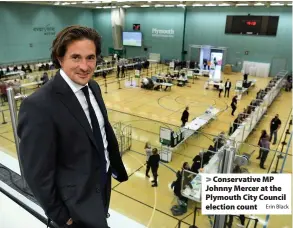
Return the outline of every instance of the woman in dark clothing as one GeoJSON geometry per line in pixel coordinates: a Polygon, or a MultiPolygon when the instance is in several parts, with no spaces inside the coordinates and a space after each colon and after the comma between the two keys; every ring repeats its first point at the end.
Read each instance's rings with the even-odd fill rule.
{"type": "MultiPolygon", "coordinates": [[[[267,136],[268,135],[266,131],[267,130],[262,130],[260,138],[258,144],[259,147],[261,147],[261,140],[267,136]]],[[[262,156],[262,148],[260,148],[259,152],[259,156],[255,159],[260,159],[262,156]]]]}
{"type": "Polygon", "coordinates": [[[196,155],[193,160],[193,165],[192,163],[191,171],[195,173],[199,173],[199,169],[201,168],[201,159],[200,155],[196,155]]]}
{"type": "Polygon", "coordinates": [[[270,139],[269,135],[266,135],[265,137],[260,140],[260,143],[262,152],[260,164],[260,168],[265,169],[264,164],[265,162],[270,149],[270,144],[269,137],[270,139]]]}
{"type": "Polygon", "coordinates": [[[187,106],[183,112],[181,118],[182,123],[181,127],[184,127],[187,122],[188,122],[189,114],[188,109],[189,111],[189,107],[187,106]]]}
{"type": "Polygon", "coordinates": [[[155,147],[152,151],[153,154],[150,157],[148,162],[152,172],[154,178],[152,187],[156,187],[158,186],[157,182],[158,170],[159,166],[160,156],[158,153],[157,147],[156,149],[155,147]]]}
{"type": "Polygon", "coordinates": [[[237,96],[235,96],[232,98],[232,102],[231,105],[232,111],[231,115],[235,116],[234,115],[234,113],[237,108],[237,96]]]}

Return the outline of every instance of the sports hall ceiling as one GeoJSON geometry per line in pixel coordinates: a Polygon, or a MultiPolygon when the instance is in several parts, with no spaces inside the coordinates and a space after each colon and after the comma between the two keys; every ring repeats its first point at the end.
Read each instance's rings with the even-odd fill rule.
{"type": "Polygon", "coordinates": [[[24,3],[37,4],[54,5],[62,7],[63,6],[88,8],[95,9],[95,8],[100,9],[114,8],[121,7],[125,8],[136,7],[183,7],[187,6],[200,7],[223,7],[227,6],[240,7],[246,6],[259,7],[270,7],[283,6],[287,6],[292,7],[292,1],[286,1],[288,0],[280,1],[220,1],[192,1],[186,0],[188,1],[168,0],[138,0],[134,1],[130,0],[118,0],[114,1],[110,0],[90,1],[77,1],[69,0],[67,1],[33,1],[21,2],[24,3]]]}

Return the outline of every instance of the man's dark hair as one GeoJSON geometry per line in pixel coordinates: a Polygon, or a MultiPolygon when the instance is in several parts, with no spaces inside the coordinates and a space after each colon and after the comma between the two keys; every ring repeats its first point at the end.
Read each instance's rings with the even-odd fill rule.
{"type": "Polygon", "coordinates": [[[53,42],[51,49],[52,49],[51,56],[52,61],[56,69],[62,68],[58,60],[58,58],[62,58],[65,54],[67,49],[67,46],[74,41],[86,39],[90,40],[94,42],[96,47],[96,54],[97,60],[99,56],[101,51],[101,38],[100,36],[94,29],[77,25],[73,25],[65,28],[57,34],[57,35],[53,42]]]}

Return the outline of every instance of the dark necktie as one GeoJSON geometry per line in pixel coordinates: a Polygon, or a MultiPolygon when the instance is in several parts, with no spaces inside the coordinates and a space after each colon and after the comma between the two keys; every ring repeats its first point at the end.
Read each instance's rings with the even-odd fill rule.
{"type": "Polygon", "coordinates": [[[88,104],[89,111],[91,122],[93,133],[95,139],[98,147],[98,152],[100,167],[101,180],[101,184],[102,184],[106,183],[104,182],[106,177],[106,167],[105,150],[102,137],[100,128],[98,120],[96,114],[92,105],[90,101],[88,86],[86,86],[82,88],[82,90],[86,98],[86,100],[88,104]]]}

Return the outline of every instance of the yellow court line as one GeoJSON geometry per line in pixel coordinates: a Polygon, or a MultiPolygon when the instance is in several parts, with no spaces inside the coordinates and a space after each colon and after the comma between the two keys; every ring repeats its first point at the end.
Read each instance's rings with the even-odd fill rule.
{"type": "MultiPolygon", "coordinates": [[[[157,204],[157,190],[155,186],[154,188],[155,201],[154,204],[152,214],[148,222],[147,227],[148,228],[149,228],[150,225],[153,219],[155,212],[157,204]]],[[[143,167],[144,168],[145,168],[145,164],[144,164],[139,160],[135,157],[133,156],[129,153],[127,154],[139,162],[143,167]]]]}

